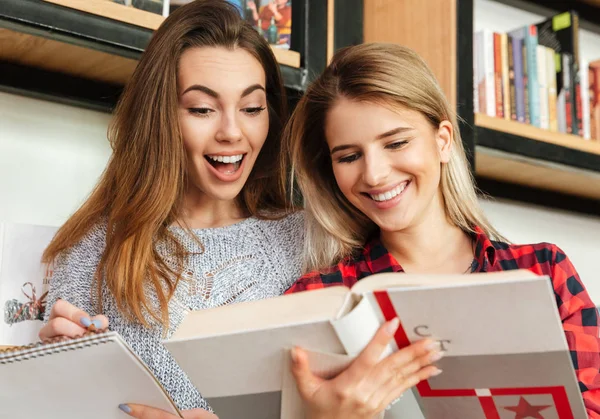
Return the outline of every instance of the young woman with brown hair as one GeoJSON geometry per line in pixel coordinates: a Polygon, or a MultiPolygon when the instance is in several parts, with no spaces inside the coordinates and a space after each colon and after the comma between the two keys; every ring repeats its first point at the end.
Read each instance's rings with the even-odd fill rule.
{"type": "Polygon", "coordinates": [[[267,42],[248,24],[242,21],[235,7],[221,0],[199,0],[175,10],[154,34],[116,108],[109,136],[113,152],[107,167],[92,194],[59,231],[44,253],[44,261],[54,265],[48,301],[47,323],[40,333],[41,338],[79,335],[91,324],[117,331],[142,358],[181,409],[210,408],[161,343],[161,339],[173,332],[188,311],[279,295],[300,275],[304,216],[287,208],[285,192],[285,162],[281,153],[281,132],[286,119],[286,98],[279,67],[267,42]]]}
{"type": "MultiPolygon", "coordinates": [[[[380,272],[405,272],[423,274],[461,274],[519,269],[526,269],[551,278],[561,319],[589,417],[600,418],[600,346],[597,312],[574,267],[561,249],[550,243],[522,245],[508,244],[487,220],[480,207],[460,136],[456,117],[433,75],[422,59],[410,49],[390,44],[364,44],[338,51],[327,69],[309,88],[297,107],[287,129],[295,176],[304,198],[308,231],[305,239],[306,271],[312,271],[296,282],[289,293],[344,284],[349,287],[364,277],[380,272]]],[[[310,373],[305,354],[297,349],[293,368],[300,391],[315,417],[372,417],[404,388],[437,373],[431,365],[410,363],[392,368],[379,368],[378,357],[381,353],[376,351],[369,362],[361,362],[332,380],[321,380],[310,373]],[[339,415],[340,408],[331,402],[338,394],[345,400],[363,400],[359,403],[345,403],[346,413],[339,415]]],[[[392,333],[375,337],[385,346],[392,333]]],[[[402,356],[401,352],[422,344],[416,343],[389,357],[402,356]]],[[[440,357],[433,352],[428,360],[440,357]]]]}

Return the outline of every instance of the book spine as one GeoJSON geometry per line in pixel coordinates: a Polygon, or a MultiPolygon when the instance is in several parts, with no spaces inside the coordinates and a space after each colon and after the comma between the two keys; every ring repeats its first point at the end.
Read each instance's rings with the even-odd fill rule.
{"type": "Polygon", "coordinates": [[[517,121],[516,99],[515,78],[514,56],[513,45],[513,40],[511,36],[507,34],[507,47],[508,69],[509,98],[510,112],[510,119],[517,121]]]}
{"type": "Polygon", "coordinates": [[[478,94],[478,109],[480,113],[487,113],[487,102],[485,84],[485,62],[484,41],[483,30],[474,34],[477,40],[476,44],[477,50],[476,49],[477,63],[476,86],[478,94]]]}
{"type": "Polygon", "coordinates": [[[580,133],[584,139],[589,140],[591,139],[590,122],[590,107],[589,84],[588,76],[589,76],[588,68],[589,68],[588,62],[582,60],[580,68],[580,75],[579,79],[580,81],[581,103],[582,127],[582,132],[580,133]]]}
{"type": "Polygon", "coordinates": [[[494,41],[493,32],[484,29],[483,38],[484,65],[485,79],[486,111],[489,116],[496,116],[495,78],[494,57],[494,41]]]}
{"type": "Polygon", "coordinates": [[[590,103],[590,122],[591,140],[600,141],[600,61],[590,63],[588,76],[590,103]]]}
{"type": "Polygon", "coordinates": [[[574,134],[583,136],[583,122],[581,89],[580,76],[580,65],[579,42],[579,17],[577,12],[571,10],[572,29],[571,27],[573,63],[572,64],[571,73],[573,80],[572,88],[574,93],[573,100],[574,119],[575,123],[574,134]]]}
{"type": "Polygon", "coordinates": [[[571,88],[572,82],[572,77],[570,73],[571,67],[572,58],[570,54],[563,53],[562,55],[563,63],[562,61],[563,77],[563,86],[565,105],[565,114],[566,132],[570,134],[574,134],[574,117],[573,102],[574,104],[573,93],[571,88]]]}
{"type": "Polygon", "coordinates": [[[521,54],[522,54],[523,76],[524,103],[525,123],[530,125],[531,121],[530,113],[529,76],[529,64],[527,58],[527,46],[524,38],[523,40],[521,54]]]}
{"type": "Polygon", "coordinates": [[[548,90],[549,125],[549,129],[552,131],[558,131],[557,106],[556,73],[555,56],[556,54],[552,48],[546,47],[546,52],[547,56],[546,63],[548,90]]]}
{"type": "Polygon", "coordinates": [[[574,65],[572,69],[571,73],[573,77],[573,89],[574,93],[573,97],[574,123],[574,134],[578,135],[583,136],[583,117],[582,108],[583,106],[582,101],[581,84],[579,67],[574,65]]]}
{"type": "Polygon", "coordinates": [[[537,47],[537,65],[539,97],[540,123],[540,128],[549,129],[549,103],[548,96],[547,73],[548,75],[546,62],[547,56],[546,51],[546,47],[539,45],[537,47]]]}
{"type": "Polygon", "coordinates": [[[501,45],[501,51],[502,73],[502,86],[503,108],[503,114],[505,119],[511,119],[510,93],[509,90],[509,75],[508,52],[508,37],[506,33],[500,33],[501,45]]]}
{"type": "Polygon", "coordinates": [[[537,60],[537,48],[538,44],[537,25],[530,25],[528,28],[527,35],[525,39],[527,46],[528,87],[529,102],[530,116],[530,122],[532,126],[540,127],[540,103],[538,79],[537,60]]]}
{"type": "Polygon", "coordinates": [[[494,84],[495,106],[495,113],[498,118],[504,118],[503,92],[502,83],[502,54],[501,37],[500,33],[494,33],[493,36],[494,67],[494,84]]]}
{"type": "Polygon", "coordinates": [[[479,54],[479,45],[480,39],[478,33],[474,33],[473,40],[473,109],[474,113],[480,113],[479,92],[479,85],[478,81],[479,67],[479,60],[478,62],[479,54]]]}
{"type": "Polygon", "coordinates": [[[512,37],[513,45],[514,73],[516,112],[518,121],[524,123],[525,121],[525,85],[524,87],[525,78],[523,72],[523,67],[522,50],[523,44],[522,39],[516,37],[512,37]]]}

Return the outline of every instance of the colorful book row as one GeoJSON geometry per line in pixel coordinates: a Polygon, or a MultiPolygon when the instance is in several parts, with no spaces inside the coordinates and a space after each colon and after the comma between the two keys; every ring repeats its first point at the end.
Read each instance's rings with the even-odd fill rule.
{"type": "Polygon", "coordinates": [[[579,58],[579,20],[576,12],[570,11],[555,16],[537,24],[527,26],[505,33],[483,30],[475,33],[473,50],[474,56],[474,111],[487,115],[521,122],[552,131],[578,135],[584,138],[600,141],[600,60],[587,63],[579,58]]]}

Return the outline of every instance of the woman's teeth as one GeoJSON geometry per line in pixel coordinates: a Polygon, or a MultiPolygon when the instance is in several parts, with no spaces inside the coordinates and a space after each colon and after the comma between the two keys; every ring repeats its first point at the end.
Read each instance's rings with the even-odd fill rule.
{"type": "Polygon", "coordinates": [[[398,195],[402,193],[408,184],[408,182],[404,182],[393,189],[384,193],[378,194],[369,194],[370,197],[374,200],[380,202],[382,202],[390,200],[398,195]]]}
{"type": "Polygon", "coordinates": [[[236,163],[242,160],[243,156],[243,155],[226,156],[216,155],[207,155],[208,158],[216,162],[225,163],[236,163]]]}

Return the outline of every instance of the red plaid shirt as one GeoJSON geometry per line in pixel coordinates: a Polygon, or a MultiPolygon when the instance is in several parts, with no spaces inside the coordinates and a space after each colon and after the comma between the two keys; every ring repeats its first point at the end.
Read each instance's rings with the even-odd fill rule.
{"type": "MultiPolygon", "coordinates": [[[[476,244],[472,272],[490,272],[517,269],[527,269],[539,275],[548,275],[552,280],[556,300],[577,377],[589,418],[600,418],[600,345],[598,321],[598,313],[578,275],[573,265],[563,251],[555,245],[546,243],[527,245],[511,245],[501,242],[491,241],[481,229],[477,228],[477,233],[473,235],[476,244]]],[[[375,238],[367,243],[362,252],[347,258],[336,265],[320,272],[309,273],[296,281],[286,293],[290,293],[339,285],[351,286],[364,277],[381,272],[403,272],[402,267],[383,245],[379,239],[375,238]]]]}

